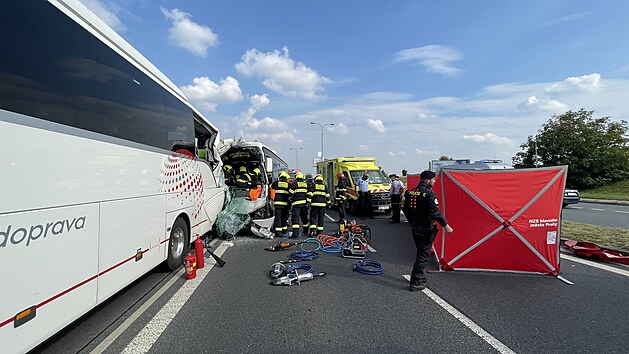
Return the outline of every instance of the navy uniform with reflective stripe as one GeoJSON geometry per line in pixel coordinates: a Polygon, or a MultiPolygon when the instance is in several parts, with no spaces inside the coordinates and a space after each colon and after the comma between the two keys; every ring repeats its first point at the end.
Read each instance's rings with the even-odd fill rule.
{"type": "Polygon", "coordinates": [[[430,255],[430,251],[438,230],[435,221],[445,228],[447,222],[440,212],[436,195],[430,186],[426,182],[422,180],[417,187],[405,192],[404,209],[404,213],[408,220],[410,225],[417,250],[417,256],[411,274],[411,285],[418,285],[422,283],[426,283],[426,278],[424,273],[424,269],[429,260],[430,255]]]}
{"type": "Polygon", "coordinates": [[[294,182],[290,185],[289,192],[292,206],[291,213],[291,217],[293,233],[293,237],[299,237],[300,219],[303,226],[303,233],[304,235],[308,233],[309,226],[308,211],[308,204],[307,199],[308,187],[303,178],[296,178],[294,182]]]}
{"type": "Polygon", "coordinates": [[[322,178],[319,180],[315,179],[315,184],[311,186],[308,192],[308,197],[310,201],[310,231],[311,235],[315,234],[319,234],[323,232],[324,226],[325,209],[329,204],[330,195],[324,183],[322,178]]]}

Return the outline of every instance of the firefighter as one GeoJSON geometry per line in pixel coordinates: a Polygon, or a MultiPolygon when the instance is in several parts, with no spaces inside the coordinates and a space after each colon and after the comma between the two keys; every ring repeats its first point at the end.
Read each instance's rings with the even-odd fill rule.
{"type": "Polygon", "coordinates": [[[339,218],[338,223],[344,223],[345,217],[345,206],[344,204],[347,197],[346,192],[347,184],[345,180],[345,175],[342,173],[338,173],[337,178],[338,178],[338,182],[335,188],[335,200],[337,204],[339,213],[339,218]]]}
{"type": "Polygon", "coordinates": [[[245,189],[249,189],[251,186],[251,178],[247,170],[246,166],[242,165],[244,166],[240,166],[238,175],[236,177],[236,187],[245,189]]]}
{"type": "Polygon", "coordinates": [[[282,237],[288,230],[288,213],[290,209],[289,200],[290,195],[289,192],[289,184],[287,180],[290,176],[286,172],[282,171],[279,176],[279,180],[274,182],[271,187],[271,197],[274,202],[275,217],[274,222],[275,237],[282,237]]]}
{"type": "Polygon", "coordinates": [[[235,185],[235,172],[231,165],[227,164],[223,166],[224,176],[226,185],[231,186],[235,185]]]}
{"type": "Polygon", "coordinates": [[[300,219],[303,226],[303,235],[308,235],[309,225],[310,227],[309,220],[307,198],[308,188],[307,184],[304,180],[304,175],[300,172],[296,172],[295,179],[290,185],[289,190],[290,198],[292,206],[291,210],[292,232],[291,238],[296,238],[300,236],[300,219]]]}
{"type": "Polygon", "coordinates": [[[315,178],[315,182],[309,190],[308,195],[310,202],[310,236],[313,237],[323,232],[324,226],[325,209],[329,206],[330,202],[329,199],[330,195],[324,182],[323,176],[321,174],[317,174],[315,178]]]}

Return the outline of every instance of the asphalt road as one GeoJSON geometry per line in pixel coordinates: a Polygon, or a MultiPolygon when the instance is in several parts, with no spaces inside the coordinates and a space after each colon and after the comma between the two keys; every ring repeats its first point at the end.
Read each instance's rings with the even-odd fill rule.
{"type": "MultiPolygon", "coordinates": [[[[228,264],[223,268],[212,268],[205,277],[187,301],[176,301],[193,281],[186,282],[181,275],[154,272],[141,279],[36,350],[45,353],[89,353],[105,339],[111,340],[104,353],[138,352],[150,347],[149,353],[318,353],[339,352],[384,353],[437,352],[460,353],[478,352],[557,353],[591,352],[624,353],[626,348],[629,289],[629,267],[618,267],[620,274],[565,259],[561,263],[562,275],[575,284],[569,285],[552,276],[477,272],[450,272],[429,274],[429,292],[410,293],[404,275],[409,275],[415,251],[407,223],[389,225],[387,216],[379,216],[375,219],[359,220],[372,227],[375,252],[368,257],[383,263],[385,274],[370,276],[351,271],[355,261],[331,254],[323,254],[311,263],[317,271],[327,271],[327,276],[308,281],[299,286],[279,287],[269,285],[268,267],[277,260],[287,259],[289,251],[271,252],[262,249],[277,241],[245,237],[237,238],[222,254],[228,264]],[[171,278],[175,284],[143,312],[136,312],[171,278]],[[467,321],[457,319],[434,299],[432,293],[467,317],[467,321]],[[130,323],[127,329],[113,336],[120,325],[130,323]]],[[[335,224],[327,222],[326,232],[335,224]]]]}
{"type": "Polygon", "coordinates": [[[629,230],[629,205],[621,205],[590,203],[582,203],[584,202],[568,206],[562,209],[562,217],[566,220],[575,221],[595,225],[614,227],[617,227],[629,230]]]}

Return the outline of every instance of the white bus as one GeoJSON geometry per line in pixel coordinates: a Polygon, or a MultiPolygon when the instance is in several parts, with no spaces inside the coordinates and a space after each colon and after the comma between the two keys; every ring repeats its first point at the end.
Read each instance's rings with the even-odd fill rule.
{"type": "Polygon", "coordinates": [[[145,58],[77,0],[32,1],[2,0],[0,4],[0,139],[3,145],[0,154],[0,353],[16,353],[30,350],[159,264],[176,270],[182,263],[193,240],[211,231],[225,200],[224,188],[220,185],[221,163],[216,144],[220,140],[218,129],[196,111],[178,88],[145,58]]]}

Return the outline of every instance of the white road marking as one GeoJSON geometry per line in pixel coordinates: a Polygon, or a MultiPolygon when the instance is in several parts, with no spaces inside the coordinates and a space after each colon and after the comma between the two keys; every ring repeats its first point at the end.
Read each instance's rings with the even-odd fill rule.
{"type": "Polygon", "coordinates": [[[629,214],[629,211],[613,211],[619,213],[624,213],[629,214]]]}
{"type": "Polygon", "coordinates": [[[605,211],[605,209],[595,208],[591,208],[591,210],[596,211],[605,211]]]}
{"type": "MultiPolygon", "coordinates": [[[[197,277],[186,282],[160,310],[124,349],[123,353],[146,353],[152,346],[177,313],[211,270],[216,262],[211,257],[206,260],[205,268],[197,270],[197,277]]],[[[126,325],[125,329],[131,325],[161,294],[156,294],[132,315],[133,319],[129,318],[122,326],[126,325]],[[127,324],[130,319],[131,321],[127,324]]],[[[215,254],[220,257],[225,251],[229,247],[234,244],[230,242],[222,242],[216,249],[215,254]]],[[[169,282],[164,288],[159,290],[163,293],[171,284],[170,283],[180,279],[177,275],[183,274],[183,270],[180,270],[169,282]]],[[[91,353],[101,353],[117,338],[112,338],[106,346],[98,351],[95,350],[91,353]]],[[[106,340],[114,334],[113,332],[106,340]]]]}
{"type": "Polygon", "coordinates": [[[583,207],[575,206],[571,206],[570,209],[585,209],[583,207]]]}
{"type": "MultiPolygon", "coordinates": [[[[515,354],[515,352],[505,345],[463,314],[456,309],[429,289],[427,288],[422,292],[425,294],[449,313],[471,330],[477,335],[494,348],[501,353],[511,353],[515,354]]],[[[410,275],[402,275],[406,280],[410,281],[410,275]]]]}
{"type": "Polygon", "coordinates": [[[576,257],[571,255],[561,254],[560,256],[565,259],[579,263],[597,268],[625,276],[629,276],[629,271],[613,267],[608,265],[595,262],[576,257]]]}

